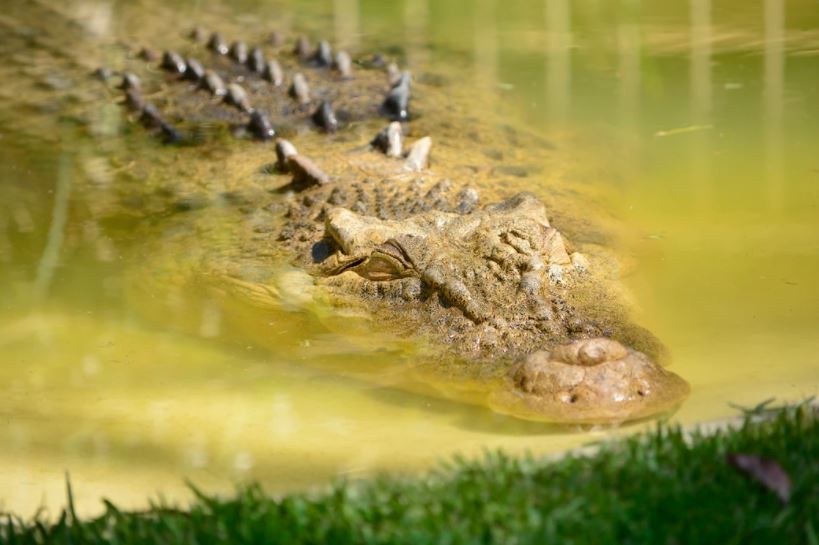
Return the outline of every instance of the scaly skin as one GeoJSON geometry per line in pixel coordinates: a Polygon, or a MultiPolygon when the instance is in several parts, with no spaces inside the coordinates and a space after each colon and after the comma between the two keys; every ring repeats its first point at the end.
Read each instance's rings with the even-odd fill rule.
{"type": "MultiPolygon", "coordinates": [[[[393,150],[386,154],[367,144],[387,122],[382,115],[402,116],[384,105],[392,89],[383,69],[359,62],[348,75],[292,53],[292,45],[264,46],[265,57],[278,59],[285,79],[278,87],[245,64],[205,48],[209,33],[197,33],[182,58],[196,57],[227,84],[239,81],[245,93],[228,101],[174,70],[139,70],[163,60],[126,61],[121,68],[138,76],[138,84],[121,85],[125,78],[104,74],[107,88],[126,87],[121,100],[129,116],[168,140],[199,145],[179,148],[174,165],[141,165],[149,172],[143,184],[116,188],[122,203],[142,199],[143,214],[171,214],[164,238],[152,233],[140,251],[141,262],[137,272],[136,293],[150,293],[152,298],[202,288],[217,296],[228,318],[240,324],[260,318],[264,310],[300,297],[276,273],[282,258],[295,262],[315,279],[299,288],[307,298],[326,297],[338,308],[363,309],[381,329],[440,345],[439,355],[411,368],[413,376],[444,389],[445,396],[462,389],[472,391],[471,400],[522,418],[565,423],[615,423],[654,416],[676,407],[689,392],[686,382],[652,361],[663,349],[653,336],[629,320],[625,294],[617,281],[617,263],[606,246],[594,209],[557,183],[549,193],[523,193],[529,173],[510,177],[514,164],[527,163],[559,168],[560,161],[542,140],[485,117],[478,117],[457,100],[469,92],[457,86],[413,82],[409,118],[401,127],[405,140],[418,145],[406,158],[393,150]],[[276,134],[290,137],[300,153],[273,166],[273,145],[253,142],[273,137],[264,126],[253,122],[262,112],[276,134]],[[312,87],[308,98],[289,89],[299,71],[312,87]],[[330,104],[338,126],[320,117],[323,100],[330,104]],[[433,138],[432,163],[426,163],[424,136],[433,138]],[[226,130],[241,138],[236,143],[222,137],[226,130]]],[[[265,345],[264,333],[247,327],[250,338],[265,345]]]]}

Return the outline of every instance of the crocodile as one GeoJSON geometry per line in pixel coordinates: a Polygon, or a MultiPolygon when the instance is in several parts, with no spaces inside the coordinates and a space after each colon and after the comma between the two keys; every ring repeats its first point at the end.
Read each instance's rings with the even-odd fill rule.
{"type": "MultiPolygon", "coordinates": [[[[305,36],[290,42],[277,33],[251,46],[195,26],[183,53],[132,47],[120,70],[98,69],[92,75],[117,94],[127,115],[177,149],[188,170],[158,192],[132,186],[119,189],[127,197],[166,198],[177,226],[168,237],[149,242],[139,255],[191,253],[184,275],[166,261],[160,265],[149,259],[137,269],[137,292],[170,293],[170,285],[203,286],[219,294],[224,308],[256,309],[255,319],[290,296],[291,288],[278,283],[271,263],[289,260],[311,276],[301,287],[311,298],[322,297],[340,312],[362,310],[376,328],[429,343],[435,353],[413,369],[419,379],[455,391],[461,381],[479,394],[466,396],[505,414],[533,420],[573,424],[619,423],[653,417],[676,408],[688,394],[689,385],[656,362],[665,352],[659,340],[631,320],[627,294],[617,278],[617,261],[589,213],[577,213],[577,196],[567,191],[544,195],[526,191],[527,173],[508,168],[501,159],[550,153],[550,143],[479,115],[459,115],[458,97],[470,90],[435,78],[414,77],[380,55],[354,58],[323,40],[313,47],[305,36]],[[189,165],[199,152],[218,156],[207,167],[225,170],[218,184],[189,165]],[[215,225],[209,216],[216,205],[231,218],[215,225]]],[[[252,340],[265,344],[263,333],[252,340]]]]}

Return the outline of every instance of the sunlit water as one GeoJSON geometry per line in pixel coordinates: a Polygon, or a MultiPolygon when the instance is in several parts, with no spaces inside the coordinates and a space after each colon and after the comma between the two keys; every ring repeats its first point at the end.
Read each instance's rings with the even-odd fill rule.
{"type": "MultiPolygon", "coordinates": [[[[102,1],[77,2],[76,10],[91,34],[163,40],[201,22],[214,27],[266,21],[281,31],[308,29],[353,49],[396,42],[411,67],[455,67],[471,76],[462,82],[496,98],[486,108],[515,111],[509,122],[529,125],[546,136],[570,127],[585,157],[595,157],[597,178],[591,180],[632,235],[618,242],[632,272],[626,278],[639,305],[637,318],[668,345],[673,369],[692,383],[692,395],[673,418],[688,425],[734,414],[728,403],[752,405],[768,397],[794,401],[819,392],[819,108],[819,17],[814,3],[773,0],[712,5],[711,0],[691,0],[660,8],[637,2],[412,1],[396,2],[340,0],[259,6],[252,2],[187,8],[174,14],[149,2],[124,8],[102,1]]],[[[409,393],[383,380],[377,384],[344,374],[345,363],[378,362],[381,356],[339,334],[335,338],[306,317],[275,316],[283,350],[263,349],[236,338],[214,339],[206,323],[196,335],[170,317],[164,323],[135,311],[123,291],[128,250],[138,246],[127,218],[119,225],[98,225],[73,189],[77,177],[93,177],[97,143],[60,138],[27,124],[27,112],[0,109],[0,358],[0,507],[24,514],[63,504],[65,475],[69,472],[80,509],[89,514],[99,509],[101,495],[133,508],[160,494],[174,501],[187,500],[186,478],[208,491],[229,491],[238,481],[259,480],[273,493],[322,485],[337,476],[360,477],[382,470],[413,472],[454,454],[476,455],[485,449],[554,452],[606,437],[607,431],[579,432],[505,418],[482,408],[409,393]],[[337,359],[338,373],[309,365],[319,358],[337,359]]],[[[29,13],[23,4],[1,19],[4,32],[29,13]]],[[[101,116],[120,114],[101,105],[101,116]]]]}

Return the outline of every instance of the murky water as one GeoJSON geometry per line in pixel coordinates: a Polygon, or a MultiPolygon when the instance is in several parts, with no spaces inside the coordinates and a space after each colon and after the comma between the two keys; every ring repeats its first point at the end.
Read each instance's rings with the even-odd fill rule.
{"type": "MultiPolygon", "coordinates": [[[[357,51],[394,43],[411,68],[450,71],[478,93],[492,98],[479,107],[508,114],[510,123],[529,126],[545,136],[572,133],[571,141],[559,141],[592,165],[568,170],[566,183],[590,186],[630,234],[617,242],[632,271],[626,279],[639,305],[639,318],[669,347],[673,369],[692,383],[692,396],[673,418],[688,424],[733,414],[727,403],[753,404],[770,397],[792,400],[819,393],[819,165],[819,15],[814,2],[679,2],[664,7],[624,1],[379,1],[202,3],[174,11],[150,1],[121,3],[78,1],[72,11],[85,34],[110,45],[88,54],[88,67],[121,56],[112,37],[164,45],[196,22],[230,31],[265,21],[281,31],[309,30],[357,51]]],[[[171,500],[186,500],[185,478],[208,490],[228,491],[237,482],[258,478],[273,492],[324,484],[334,476],[363,476],[379,470],[416,471],[455,453],[475,455],[487,448],[552,452],[604,437],[607,432],[578,432],[501,417],[481,408],[410,393],[392,385],[388,375],[375,385],[344,372],[350,365],[378,364],[391,354],[373,350],[378,341],[327,328],[308,313],[284,311],[269,318],[281,343],[261,349],[237,335],[221,335],[209,314],[152,316],[140,311],[126,288],[134,250],[141,247],[138,215],[95,221],[106,202],[85,202],[79,187],[98,187],[97,198],[118,180],[117,170],[100,166],[107,157],[150,152],[161,162],[170,155],[136,131],[124,135],[121,110],[102,95],[94,138],[76,136],[66,104],[36,108],[41,97],[61,92],[59,79],[43,79],[37,67],[8,61],[0,71],[4,103],[20,104],[16,78],[37,77],[27,108],[0,106],[0,454],[0,507],[23,514],[63,504],[65,472],[69,472],[82,512],[95,512],[103,495],[127,506],[142,506],[159,492],[171,500]]],[[[38,46],[35,20],[47,4],[23,3],[1,16],[0,56],[13,61],[27,44],[38,46]]]]}

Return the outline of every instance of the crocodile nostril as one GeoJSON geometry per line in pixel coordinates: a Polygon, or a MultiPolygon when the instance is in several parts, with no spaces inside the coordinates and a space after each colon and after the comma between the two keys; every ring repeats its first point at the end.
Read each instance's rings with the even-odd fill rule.
{"type": "Polygon", "coordinates": [[[646,392],[642,390],[638,390],[637,393],[640,397],[644,397],[646,396],[646,392]]]}

